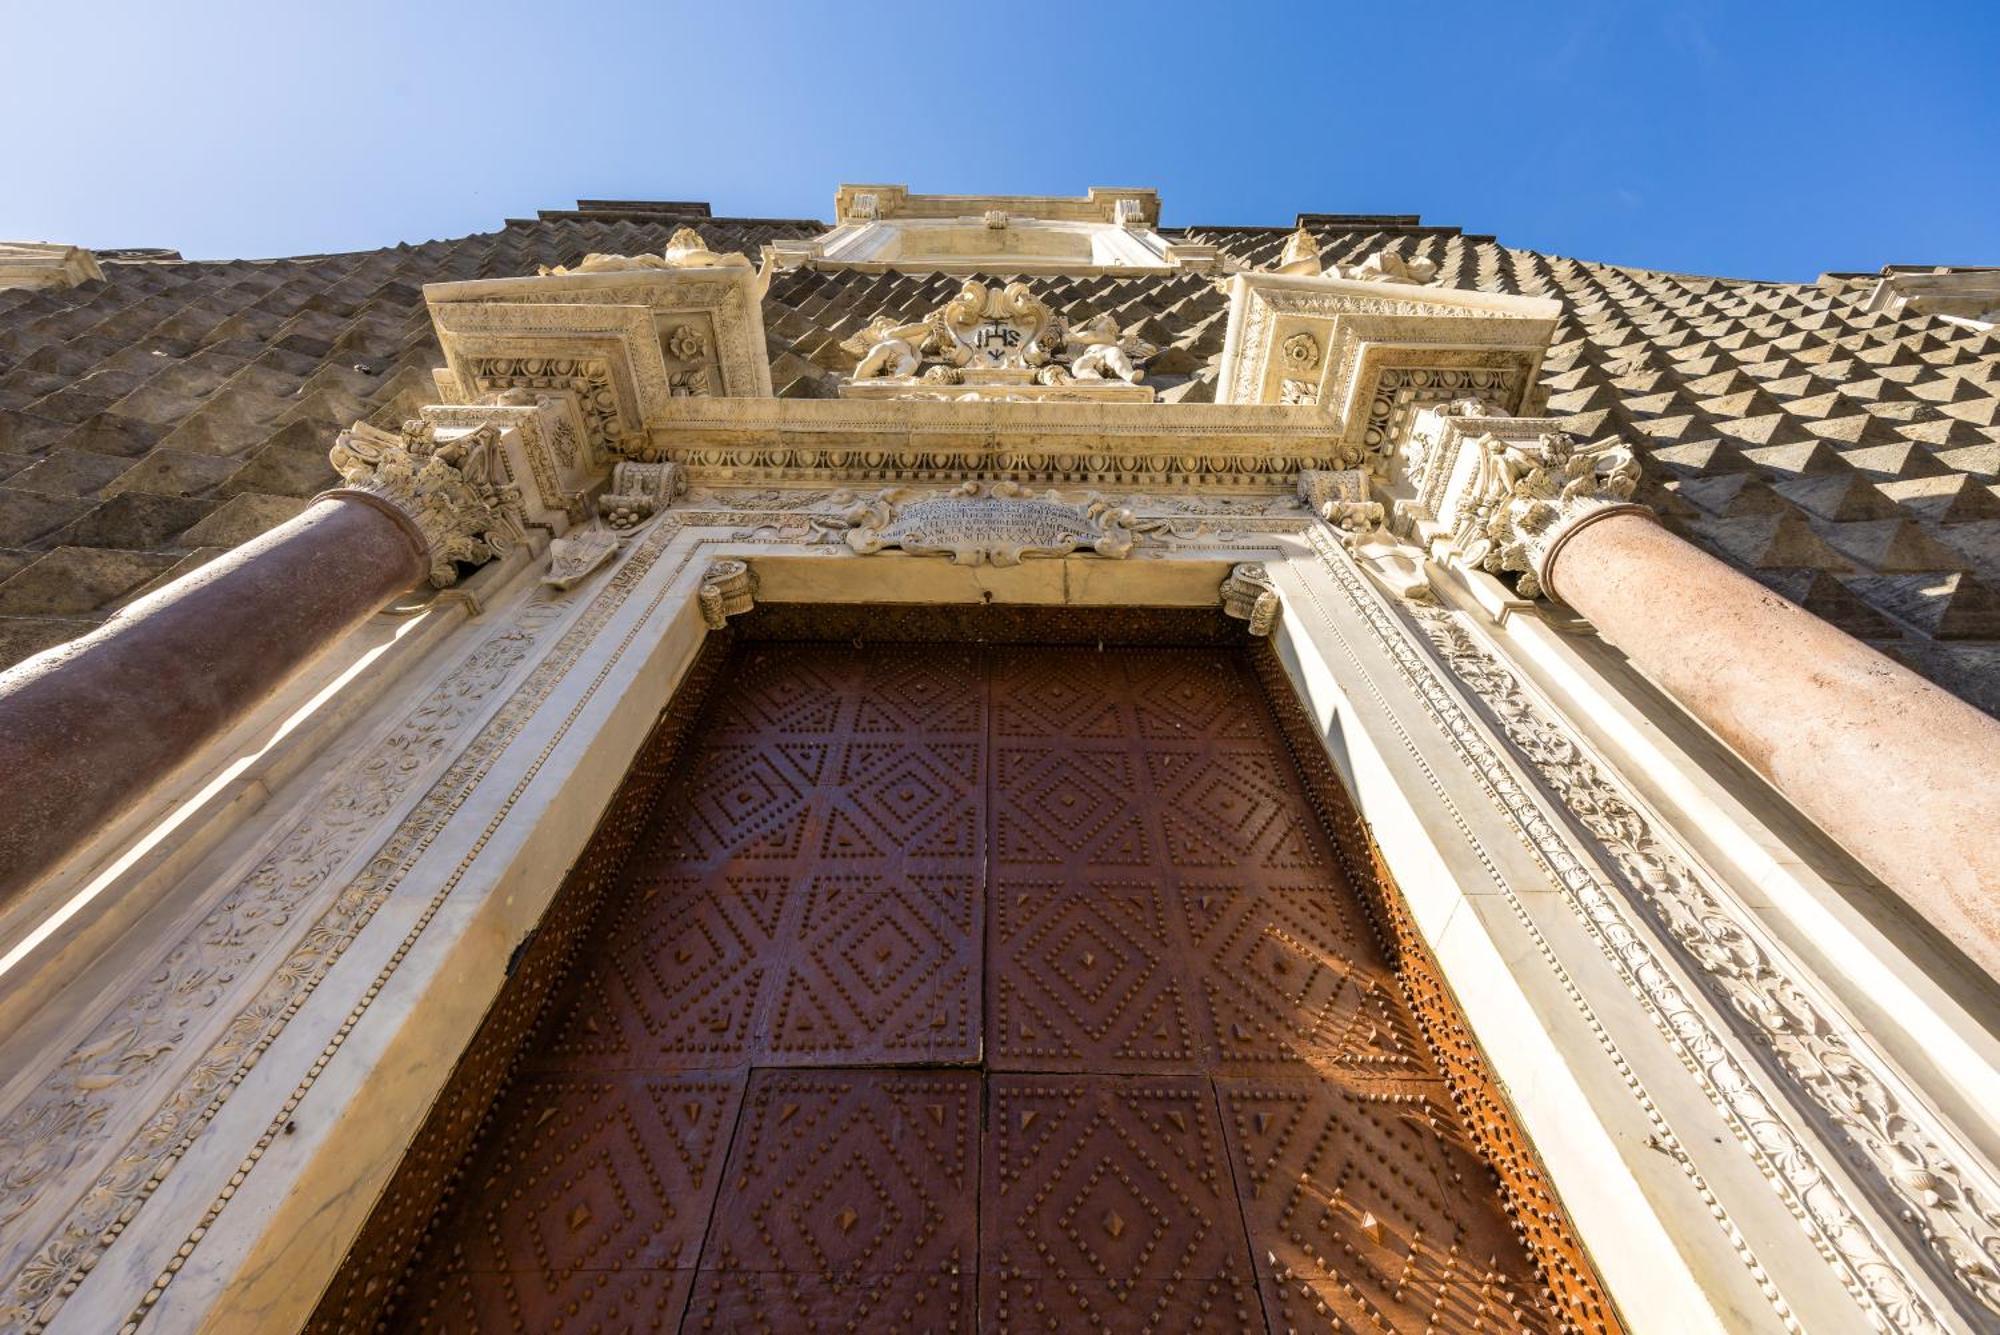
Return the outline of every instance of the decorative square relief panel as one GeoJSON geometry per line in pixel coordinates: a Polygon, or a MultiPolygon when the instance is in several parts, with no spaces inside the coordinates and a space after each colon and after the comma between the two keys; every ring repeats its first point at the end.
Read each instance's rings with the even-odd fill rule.
{"type": "Polygon", "coordinates": [[[1333,418],[1341,440],[1379,452],[1389,450],[1404,431],[1416,406],[1477,396],[1498,411],[1522,411],[1559,311],[1553,301],[1427,287],[1413,282],[1366,282],[1342,278],[1277,274],[1237,274],[1231,281],[1231,306],[1217,401],[1317,408],[1333,418]]]}
{"type": "Polygon", "coordinates": [[[657,257],[591,256],[576,272],[552,272],[530,277],[436,284],[425,288],[435,327],[446,356],[454,401],[467,402],[514,390],[571,395],[581,414],[591,450],[600,456],[634,450],[677,398],[771,396],[755,273],[739,258],[696,253],[662,261],[657,257]]]}

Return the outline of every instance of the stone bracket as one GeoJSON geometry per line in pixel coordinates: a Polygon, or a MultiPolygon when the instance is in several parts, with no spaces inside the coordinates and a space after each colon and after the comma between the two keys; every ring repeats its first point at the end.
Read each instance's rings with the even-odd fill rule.
{"type": "Polygon", "coordinates": [[[697,601],[704,624],[711,629],[722,629],[730,617],[749,611],[755,605],[756,585],[755,573],[746,561],[734,557],[714,560],[707,569],[697,592],[697,601]]]}
{"type": "Polygon", "coordinates": [[[1266,637],[1273,632],[1282,610],[1282,606],[1264,565],[1257,562],[1236,564],[1221,584],[1219,592],[1223,612],[1230,617],[1246,621],[1251,636],[1266,637]]]}

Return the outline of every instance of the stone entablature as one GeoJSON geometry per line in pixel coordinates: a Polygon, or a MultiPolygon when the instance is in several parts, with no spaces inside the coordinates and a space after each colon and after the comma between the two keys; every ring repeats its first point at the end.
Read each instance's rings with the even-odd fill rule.
{"type": "Polygon", "coordinates": [[[566,395],[574,400],[584,425],[584,444],[598,465],[642,442],[651,422],[677,399],[719,397],[768,397],[772,391],[762,323],[759,277],[741,257],[671,250],[666,257],[593,256],[571,272],[426,285],[425,294],[448,366],[436,376],[445,403],[466,404],[511,391],[566,395]]]}

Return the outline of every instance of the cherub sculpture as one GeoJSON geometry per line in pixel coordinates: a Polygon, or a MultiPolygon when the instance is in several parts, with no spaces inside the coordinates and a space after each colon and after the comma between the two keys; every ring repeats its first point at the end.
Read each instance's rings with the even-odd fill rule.
{"type": "Polygon", "coordinates": [[[1158,350],[1156,346],[1134,335],[1122,334],[1113,318],[1107,314],[1100,314],[1079,325],[1070,326],[1064,339],[1073,351],[1068,373],[1076,380],[1101,380],[1112,376],[1134,385],[1144,378],[1144,371],[1139,364],[1153,356],[1158,350]]]}
{"type": "Polygon", "coordinates": [[[1349,266],[1337,266],[1340,277],[1352,280],[1420,285],[1429,283],[1436,275],[1438,267],[1436,262],[1427,258],[1405,259],[1391,250],[1384,249],[1375,252],[1358,264],[1349,266]]]}
{"type": "Polygon", "coordinates": [[[890,316],[879,316],[860,332],[841,343],[842,349],[861,358],[852,376],[856,381],[878,377],[907,377],[915,375],[923,360],[924,349],[935,346],[933,321],[929,319],[900,325],[890,316]]]}

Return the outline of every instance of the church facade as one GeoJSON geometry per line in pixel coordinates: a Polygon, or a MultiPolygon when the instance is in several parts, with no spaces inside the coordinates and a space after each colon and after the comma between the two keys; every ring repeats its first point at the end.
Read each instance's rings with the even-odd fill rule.
{"type": "Polygon", "coordinates": [[[1671,275],[1552,258],[1404,217],[1302,214],[1291,227],[1165,227],[1154,190],[975,198],[848,184],[827,221],[716,218],[700,203],[590,200],[484,237],[350,256],[191,265],[168,253],[0,246],[0,644],[0,764],[0,1330],[494,1329],[1953,1331],[2000,1329],[2000,851],[1999,346],[1992,270],[1888,270],[1797,285],[1671,275]]]}

